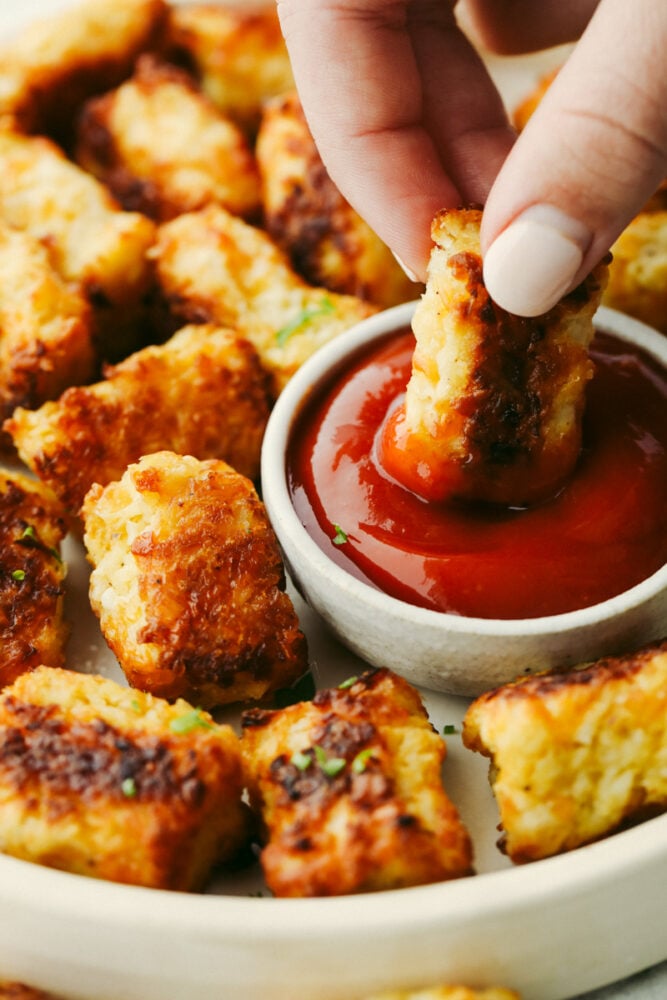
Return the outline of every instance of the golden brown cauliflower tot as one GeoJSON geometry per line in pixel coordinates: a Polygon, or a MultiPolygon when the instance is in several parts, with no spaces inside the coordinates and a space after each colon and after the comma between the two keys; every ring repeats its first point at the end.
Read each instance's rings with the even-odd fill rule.
{"type": "Polygon", "coordinates": [[[84,502],[85,542],[93,569],[90,584],[91,605],[100,619],[102,632],[133,686],[169,698],[184,696],[207,707],[246,700],[254,701],[279,688],[288,687],[307,670],[306,644],[285,586],[284,572],[276,539],[252,484],[224,463],[161,452],[147,456],[130,467],[119,482],[93,487],[84,502]]]}
{"type": "Polygon", "coordinates": [[[417,297],[423,287],[409,280],[387,247],[345,200],[327,173],[307,124],[296,92],[292,91],[268,102],[264,109],[256,147],[257,158],[261,174],[265,223],[268,232],[289,256],[296,271],[312,284],[324,286],[338,293],[355,295],[383,307],[388,307],[417,297]]]}
{"type": "Polygon", "coordinates": [[[79,283],[87,294],[110,303],[124,306],[141,298],[152,284],[152,272],[146,255],[156,236],[154,224],[142,214],[121,211],[104,186],[67,159],[57,145],[42,137],[27,137],[11,131],[0,131],[0,217],[12,227],[23,230],[46,245],[57,270],[64,279],[79,283]]]}
{"type": "Polygon", "coordinates": [[[53,268],[46,248],[28,235],[0,223],[0,399],[0,419],[7,417],[19,406],[34,408],[58,395],[68,386],[89,381],[93,376],[96,367],[91,310],[85,298],[76,288],[64,282],[53,268]]]}
{"type": "Polygon", "coordinates": [[[76,516],[88,491],[94,482],[104,485],[121,476],[128,465],[148,453],[164,449],[190,454],[201,459],[222,458],[247,477],[257,478],[263,433],[269,413],[269,381],[251,345],[228,330],[202,324],[183,328],[164,344],[147,347],[106,371],[106,379],[96,384],[70,388],[56,401],[48,402],[34,412],[19,408],[5,425],[24,462],[50,487],[68,511],[76,516]]]}
{"type": "Polygon", "coordinates": [[[389,474],[430,501],[454,497],[520,506],[550,497],[571,472],[579,456],[586,384],[594,372],[588,349],[594,333],[593,320],[606,279],[606,264],[600,264],[586,280],[545,315],[529,319],[510,315],[492,302],[483,283],[479,232],[481,212],[475,209],[439,212],[432,225],[433,249],[429,264],[426,291],[416,309],[412,323],[416,341],[411,376],[403,403],[393,411],[384,428],[380,458],[389,474]]]}
{"type": "Polygon", "coordinates": [[[185,214],[161,226],[153,254],[162,291],[173,313],[188,322],[211,322],[235,328],[254,345],[263,364],[273,375],[276,393],[280,391],[297,369],[316,349],[356,323],[377,311],[376,307],[355,297],[339,295],[326,289],[310,286],[293,271],[286,257],[265,232],[247,224],[218,206],[211,206],[198,212],[185,214]]]}
{"type": "Polygon", "coordinates": [[[65,567],[60,554],[60,544],[67,531],[60,507],[44,486],[20,473],[2,471],[0,477],[0,642],[2,652],[0,662],[0,687],[11,684],[17,677],[43,663],[58,666],[64,665],[68,629],[64,617],[64,589],[65,567]]]}
{"type": "Polygon", "coordinates": [[[260,201],[259,176],[256,163],[245,136],[235,124],[222,116],[198,90],[192,78],[179,69],[159,62],[153,56],[142,56],[133,77],[114,91],[88,102],[79,121],[76,158],[80,165],[104,182],[125,209],[140,211],[161,222],[213,202],[221,204],[235,214],[250,215],[258,210],[260,201]]]}
{"type": "Polygon", "coordinates": [[[269,842],[260,856],[267,884],[276,896],[324,896],[386,889],[438,881],[471,874],[471,844],[457,812],[442,788],[441,769],[446,744],[433,730],[416,689],[387,670],[375,670],[340,688],[320,691],[313,700],[275,711],[255,709],[242,714],[242,747],[251,799],[266,828],[269,842]]]}
{"type": "Polygon", "coordinates": [[[204,91],[220,110],[251,132],[257,127],[264,101],[293,87],[294,81],[288,54],[281,31],[275,6],[269,3],[262,9],[244,9],[242,5],[205,3],[173,4],[170,18],[169,45],[174,53],[184,59],[196,74],[204,91]]]}
{"type": "Polygon", "coordinates": [[[466,746],[489,757],[492,763],[492,788],[498,804],[503,832],[502,847],[514,862],[527,862],[567,851],[610,834],[625,821],[667,807],[667,642],[634,653],[605,659],[567,672],[536,675],[484,694],[469,706],[464,722],[463,737],[466,746]]]}
{"type": "Polygon", "coordinates": [[[76,111],[86,98],[115,86],[128,75],[138,54],[160,43],[167,22],[168,6],[163,0],[84,0],[63,11],[32,21],[20,34],[5,45],[0,53],[0,118],[13,119],[22,130],[46,133],[66,141],[70,136],[76,111]]]}
{"type": "Polygon", "coordinates": [[[603,296],[603,303],[628,314],[667,334],[667,209],[655,211],[645,211],[636,216],[621,234],[612,248],[613,259],[609,272],[609,282],[603,296]]]}
{"type": "Polygon", "coordinates": [[[248,813],[242,801],[242,771],[238,739],[230,727],[216,725],[209,715],[181,700],[173,706],[104,678],[41,666],[0,693],[0,850],[6,854],[47,866],[102,879],[162,889],[200,890],[215,865],[232,859],[244,845],[248,832],[248,813]]]}

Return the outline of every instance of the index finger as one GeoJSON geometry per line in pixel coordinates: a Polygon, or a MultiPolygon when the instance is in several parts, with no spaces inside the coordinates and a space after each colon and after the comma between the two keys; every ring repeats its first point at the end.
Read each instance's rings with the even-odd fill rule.
{"type": "Polygon", "coordinates": [[[279,0],[279,13],[306,117],[327,169],[344,195],[408,267],[423,278],[431,245],[430,224],[437,211],[467,201],[483,202],[514,139],[500,98],[479,56],[458,28],[451,3],[441,0],[321,0],[306,5],[300,0],[279,0]]]}

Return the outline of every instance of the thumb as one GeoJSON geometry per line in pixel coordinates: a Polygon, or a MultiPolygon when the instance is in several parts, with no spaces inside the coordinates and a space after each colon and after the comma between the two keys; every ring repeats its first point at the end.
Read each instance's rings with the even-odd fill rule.
{"type": "Polygon", "coordinates": [[[518,315],[535,316],[548,310],[589,273],[663,179],[667,170],[667,78],[663,63],[667,34],[667,4],[646,0],[602,0],[589,26],[514,146],[497,177],[486,203],[482,232],[485,283],[492,298],[505,309],[518,315]]]}

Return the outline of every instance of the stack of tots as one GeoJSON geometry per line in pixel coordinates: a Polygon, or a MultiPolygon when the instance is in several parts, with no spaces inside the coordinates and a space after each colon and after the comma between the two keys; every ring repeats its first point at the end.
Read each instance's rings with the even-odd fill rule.
{"type": "MultiPolygon", "coordinates": [[[[13,470],[17,459],[31,471],[4,473],[0,490],[3,544],[0,628],[4,642],[1,670],[0,848],[10,854],[97,877],[182,889],[200,888],[214,865],[234,857],[249,835],[239,737],[202,712],[232,703],[255,704],[292,685],[308,668],[306,643],[285,585],[281,555],[255,487],[265,425],[276,394],[313,350],[385,304],[378,290],[387,276],[412,297],[412,288],[375,237],[366,232],[348,287],[340,289],[330,272],[319,274],[276,233],[266,229],[265,187],[256,152],[266,102],[292,91],[294,80],[275,11],[169,4],[162,0],[86,0],[27,28],[0,51],[0,383],[1,445],[13,470]],[[132,688],[66,671],[68,627],[63,612],[67,576],[61,543],[69,529],[84,541],[92,571],[89,600],[132,688]]],[[[281,217],[291,233],[320,211],[322,244],[364,224],[336,193],[336,213],[302,199],[281,217]]],[[[290,157],[278,143],[273,157],[290,157]]],[[[291,170],[295,190],[304,179],[291,170]]]]}
{"type": "MultiPolygon", "coordinates": [[[[471,876],[472,842],[441,781],[446,744],[432,728],[418,693],[403,679],[379,669],[283,709],[274,705],[308,670],[307,644],[286,589],[280,551],[255,487],[264,428],[273,402],[293,373],[317,347],[385,305],[414,297],[416,290],[334,187],[319,159],[294,93],[291,72],[274,9],[250,13],[196,4],[172,8],[162,0],[94,0],[29,29],[0,55],[0,400],[6,456],[30,469],[1,476],[2,559],[0,565],[0,850],[17,857],[99,878],[186,891],[204,888],[216,865],[240,863],[256,841],[267,885],[278,897],[357,893],[471,876]],[[66,655],[64,538],[69,527],[82,538],[91,564],[90,603],[131,687],[76,672],[66,655]],[[208,713],[234,703],[243,707],[241,736],[208,713]]],[[[662,646],[561,674],[530,679],[483,696],[468,709],[464,730],[465,745],[492,758],[506,853],[519,863],[576,847],[665,805],[667,650],[662,646]]],[[[510,993],[451,986],[400,995],[405,1000],[508,1000],[510,993]]],[[[604,281],[595,274],[589,310],[604,281]]],[[[436,257],[431,281],[444,280],[436,257]]]]}

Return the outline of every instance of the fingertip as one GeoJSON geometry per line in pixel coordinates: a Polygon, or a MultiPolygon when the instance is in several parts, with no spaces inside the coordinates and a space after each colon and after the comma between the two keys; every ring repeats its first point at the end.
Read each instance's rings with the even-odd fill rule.
{"type": "Polygon", "coordinates": [[[409,267],[399,255],[392,250],[392,254],[397,263],[407,278],[411,281],[417,283],[423,279],[418,272],[409,267]]]}
{"type": "Polygon", "coordinates": [[[582,223],[550,205],[533,205],[510,223],[492,242],[485,253],[483,269],[485,285],[491,297],[501,308],[516,315],[530,317],[541,315],[554,306],[571,288],[581,268],[587,250],[591,242],[591,235],[582,223]]]}

